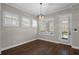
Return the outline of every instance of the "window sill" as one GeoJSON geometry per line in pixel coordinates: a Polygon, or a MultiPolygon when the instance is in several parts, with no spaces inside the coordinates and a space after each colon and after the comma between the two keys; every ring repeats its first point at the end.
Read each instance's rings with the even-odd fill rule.
{"type": "Polygon", "coordinates": [[[39,35],[51,36],[54,36],[54,34],[48,33],[39,33],[39,35]]]}

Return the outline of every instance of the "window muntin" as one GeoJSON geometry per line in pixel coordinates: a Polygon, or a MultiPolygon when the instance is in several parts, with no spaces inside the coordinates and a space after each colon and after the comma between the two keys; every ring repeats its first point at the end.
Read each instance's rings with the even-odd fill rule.
{"type": "Polygon", "coordinates": [[[49,35],[54,33],[54,19],[52,18],[44,20],[39,20],[39,34],[42,33],[40,34],[45,34],[49,35]]]}
{"type": "Polygon", "coordinates": [[[19,19],[18,15],[11,13],[7,12],[3,12],[3,26],[18,26],[19,24],[19,19]]]}

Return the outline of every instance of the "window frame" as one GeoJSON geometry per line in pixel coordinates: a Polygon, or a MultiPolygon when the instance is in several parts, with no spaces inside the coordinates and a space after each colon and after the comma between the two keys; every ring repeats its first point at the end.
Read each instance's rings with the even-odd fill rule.
{"type": "MultiPolygon", "coordinates": [[[[40,30],[39,30],[39,34],[42,34],[42,35],[54,35],[54,18],[48,18],[48,19],[45,19],[45,21],[42,22],[45,22],[46,21],[46,29],[47,31],[46,32],[40,32],[40,30]],[[50,22],[52,21],[53,22],[53,33],[50,32],[50,27],[49,27],[50,22]],[[49,22],[50,21],[50,22],[49,22]]],[[[40,29],[40,26],[39,26],[39,29],[40,29]]],[[[41,22],[39,21],[39,22],[41,22]]],[[[40,24],[40,23],[39,23],[40,24]]]]}
{"type": "Polygon", "coordinates": [[[19,26],[19,16],[16,14],[10,12],[4,11],[3,12],[3,18],[2,16],[3,20],[3,26],[6,27],[12,27],[10,26],[15,27],[19,26]],[[14,18],[13,20],[14,16],[16,18],[15,23],[14,25],[13,22],[14,18]],[[9,18],[11,20],[8,20],[9,18]],[[9,17],[6,16],[11,16],[9,17]],[[7,17],[8,19],[6,19],[7,17]]]}
{"type": "MultiPolygon", "coordinates": [[[[21,26],[24,27],[31,27],[31,19],[25,16],[22,16],[21,21],[21,26]],[[25,20],[22,19],[26,19],[27,21],[28,22],[30,22],[26,25],[24,25],[25,20]],[[30,21],[28,21],[28,20],[29,20],[30,21]]],[[[25,24],[26,24],[26,23],[25,22],[25,24]]]]}

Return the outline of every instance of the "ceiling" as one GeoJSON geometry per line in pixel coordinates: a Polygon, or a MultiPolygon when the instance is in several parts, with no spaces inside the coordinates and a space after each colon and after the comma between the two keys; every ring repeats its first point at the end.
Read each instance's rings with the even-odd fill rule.
{"type": "MultiPolygon", "coordinates": [[[[19,9],[28,13],[35,16],[41,15],[40,14],[40,3],[6,3],[9,5],[19,9]]],[[[43,7],[42,5],[42,11],[41,12],[43,15],[47,15],[53,13],[57,11],[61,11],[60,10],[68,8],[72,6],[73,5],[75,4],[69,3],[42,3],[43,7]]]]}

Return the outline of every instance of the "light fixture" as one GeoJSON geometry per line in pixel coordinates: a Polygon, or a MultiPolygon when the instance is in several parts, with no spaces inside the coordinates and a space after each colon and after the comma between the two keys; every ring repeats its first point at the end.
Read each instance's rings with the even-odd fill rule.
{"type": "Polygon", "coordinates": [[[41,15],[39,15],[39,20],[41,20],[41,15]]]}
{"type": "Polygon", "coordinates": [[[39,4],[42,5],[42,3],[39,4]]]}
{"type": "Polygon", "coordinates": [[[41,15],[39,15],[39,20],[44,20],[45,18],[45,16],[41,15]]]}
{"type": "Polygon", "coordinates": [[[43,14],[44,12],[43,13],[44,9],[43,11],[45,4],[46,3],[40,3],[40,13],[39,18],[40,20],[44,20],[45,19],[45,15],[43,14]]]}

